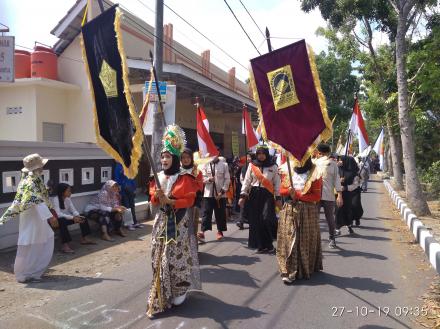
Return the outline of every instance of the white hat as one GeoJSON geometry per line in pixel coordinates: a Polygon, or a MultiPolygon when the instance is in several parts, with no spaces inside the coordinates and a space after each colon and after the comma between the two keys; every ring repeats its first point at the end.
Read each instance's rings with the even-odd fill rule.
{"type": "Polygon", "coordinates": [[[46,159],[42,158],[39,154],[32,154],[27,156],[23,159],[24,169],[23,167],[22,172],[30,172],[43,167],[48,161],[48,159],[46,159]]]}

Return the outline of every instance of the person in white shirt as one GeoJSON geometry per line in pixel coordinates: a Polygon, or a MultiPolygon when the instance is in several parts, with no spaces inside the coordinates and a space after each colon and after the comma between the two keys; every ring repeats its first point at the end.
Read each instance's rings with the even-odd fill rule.
{"type": "Polygon", "coordinates": [[[81,239],[80,243],[85,245],[90,244],[97,244],[86,237],[90,234],[90,229],[87,218],[80,216],[80,214],[74,206],[71,199],[71,186],[61,182],[56,188],[57,196],[51,198],[52,203],[58,217],[58,221],[62,246],[62,252],[67,253],[74,253],[69,244],[72,240],[67,226],[78,223],[80,225],[81,233],[81,239]]]}
{"type": "Polygon", "coordinates": [[[339,169],[336,162],[329,158],[331,152],[330,145],[322,143],[317,146],[317,158],[315,162],[318,168],[320,168],[322,172],[322,178],[323,182],[321,199],[319,207],[324,209],[324,212],[328,226],[329,234],[329,248],[333,249],[336,248],[335,235],[335,218],[334,214],[335,210],[335,203],[339,209],[343,205],[342,188],[339,175],[339,169]],[[337,193],[337,197],[335,201],[335,193],[337,193]]]}
{"type": "Polygon", "coordinates": [[[228,190],[230,182],[230,177],[228,165],[225,161],[220,161],[219,157],[215,157],[211,162],[206,164],[202,169],[203,183],[205,184],[203,196],[203,211],[201,229],[203,231],[198,233],[198,239],[203,242],[205,238],[204,232],[208,230],[212,230],[212,214],[215,213],[215,216],[217,228],[217,240],[221,240],[223,237],[223,232],[227,230],[226,219],[226,191],[228,190]]]}

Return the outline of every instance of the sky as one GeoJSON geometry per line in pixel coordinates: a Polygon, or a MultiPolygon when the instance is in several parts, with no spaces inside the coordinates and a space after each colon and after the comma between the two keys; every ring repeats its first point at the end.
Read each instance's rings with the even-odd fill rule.
{"type": "MultiPolygon", "coordinates": [[[[164,24],[172,23],[174,27],[174,39],[198,54],[207,49],[211,49],[211,62],[226,71],[232,67],[236,67],[237,77],[243,81],[248,78],[247,68],[251,59],[260,55],[250,42],[231,13],[223,0],[165,0],[165,4],[170,7],[218,45],[237,62],[231,59],[204,38],[167,8],[164,8],[164,24]]],[[[326,25],[319,12],[315,11],[307,14],[301,11],[299,0],[240,0],[226,0],[229,4],[261,54],[267,53],[267,46],[264,37],[260,31],[268,27],[272,38],[272,45],[275,50],[303,38],[312,46],[316,53],[327,49],[327,43],[324,38],[315,36],[315,32],[318,27],[326,25]],[[258,29],[243,7],[243,3],[258,25],[258,29]]],[[[74,4],[76,0],[0,0],[0,23],[9,26],[10,32],[6,35],[14,35],[17,47],[22,46],[32,48],[36,41],[52,46],[58,39],[49,33],[74,4]]],[[[119,0],[121,6],[147,22],[154,27],[155,7],[155,0],[119,0]]]]}

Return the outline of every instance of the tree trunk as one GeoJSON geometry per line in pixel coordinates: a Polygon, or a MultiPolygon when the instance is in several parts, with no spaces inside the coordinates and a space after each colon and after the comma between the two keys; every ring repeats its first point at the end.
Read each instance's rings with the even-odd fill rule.
{"type": "Polygon", "coordinates": [[[389,118],[387,118],[387,129],[389,137],[389,142],[392,162],[390,163],[390,167],[392,174],[394,178],[394,187],[396,191],[404,190],[403,181],[403,175],[401,162],[402,156],[399,150],[398,135],[394,132],[389,118]]]}
{"type": "Polygon", "coordinates": [[[392,164],[392,160],[391,151],[389,145],[388,144],[386,156],[387,162],[387,171],[391,177],[393,174],[392,164]]]}
{"type": "Polygon", "coordinates": [[[402,8],[399,13],[396,40],[396,62],[397,74],[398,96],[399,120],[403,154],[403,160],[405,171],[405,183],[407,200],[409,205],[416,215],[421,216],[430,214],[429,208],[423,194],[421,185],[416,170],[416,165],[414,139],[414,124],[409,112],[408,97],[408,89],[406,67],[406,47],[405,40],[407,20],[402,8]]]}

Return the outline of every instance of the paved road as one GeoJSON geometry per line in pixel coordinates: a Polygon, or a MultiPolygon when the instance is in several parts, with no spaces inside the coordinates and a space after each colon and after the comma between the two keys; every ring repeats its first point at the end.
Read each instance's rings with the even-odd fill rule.
{"type": "Polygon", "coordinates": [[[285,286],[278,277],[275,257],[270,255],[257,255],[246,247],[248,230],[238,231],[234,225],[229,225],[225,240],[215,243],[213,234],[207,236],[207,240],[212,240],[200,247],[200,258],[204,293],[193,293],[183,305],[165,313],[153,321],[144,316],[147,292],[151,275],[149,255],[96,278],[74,278],[64,283],[59,281],[33,284],[36,289],[54,289],[64,291],[58,298],[35,310],[29,310],[19,318],[0,324],[0,328],[62,328],[66,329],[93,328],[99,329],[196,328],[399,328],[418,328],[403,308],[420,306],[417,297],[422,294],[428,283],[422,278],[408,278],[403,275],[412,266],[416,266],[411,259],[402,259],[399,248],[406,248],[392,241],[393,235],[389,225],[382,219],[391,216],[386,206],[389,201],[381,184],[372,182],[369,193],[363,194],[365,212],[361,227],[350,237],[344,229],[337,241],[339,249],[328,250],[326,225],[321,219],[324,257],[324,271],[314,275],[309,281],[298,281],[292,286],[285,286]]]}

